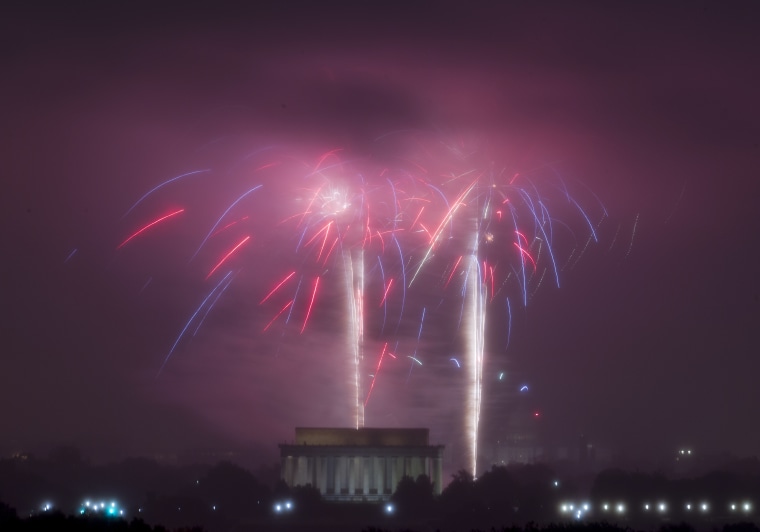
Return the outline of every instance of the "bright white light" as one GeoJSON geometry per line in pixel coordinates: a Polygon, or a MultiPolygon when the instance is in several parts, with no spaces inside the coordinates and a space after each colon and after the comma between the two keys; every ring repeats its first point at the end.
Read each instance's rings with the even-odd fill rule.
{"type": "Polygon", "coordinates": [[[734,511],[736,510],[736,504],[731,504],[730,507],[731,510],[734,511]]]}
{"type": "Polygon", "coordinates": [[[644,507],[644,509],[648,511],[650,507],[650,505],[649,504],[645,504],[644,507]]]}
{"type": "Polygon", "coordinates": [[[691,510],[691,504],[686,504],[686,508],[687,510],[691,510]]]}
{"type": "Polygon", "coordinates": [[[603,506],[603,510],[606,511],[607,511],[609,507],[608,504],[604,504],[603,506]]]}
{"type": "Polygon", "coordinates": [[[561,507],[561,511],[562,513],[566,513],[568,510],[568,506],[565,504],[564,503],[561,507]]]}
{"type": "Polygon", "coordinates": [[[390,503],[385,506],[385,512],[388,514],[392,514],[394,511],[394,506],[390,503]]]}
{"type": "Polygon", "coordinates": [[[744,511],[750,511],[751,507],[750,503],[746,502],[748,503],[744,503],[743,506],[744,511]]]}
{"type": "Polygon", "coordinates": [[[583,509],[584,511],[588,511],[589,509],[589,505],[590,504],[587,503],[583,504],[583,509]]]}
{"type": "Polygon", "coordinates": [[[661,512],[665,512],[667,507],[665,503],[660,503],[658,506],[659,511],[661,512]]]}
{"type": "Polygon", "coordinates": [[[554,486],[557,487],[559,486],[559,481],[557,480],[556,479],[553,483],[554,486]]]}
{"type": "Polygon", "coordinates": [[[703,511],[707,511],[708,509],[708,504],[706,503],[702,503],[701,506],[701,510],[703,511]]]}
{"type": "Polygon", "coordinates": [[[619,513],[623,513],[625,510],[625,506],[622,504],[618,504],[617,507],[617,512],[619,513]]]}
{"type": "Polygon", "coordinates": [[[281,513],[286,511],[290,511],[292,510],[294,506],[292,502],[293,501],[282,501],[284,502],[279,502],[275,503],[274,509],[276,513],[281,513]]]}

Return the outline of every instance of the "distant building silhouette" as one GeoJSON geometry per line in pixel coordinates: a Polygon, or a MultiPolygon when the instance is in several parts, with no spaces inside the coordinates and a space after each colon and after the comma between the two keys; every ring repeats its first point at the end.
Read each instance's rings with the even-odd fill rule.
{"type": "Polygon", "coordinates": [[[511,391],[503,392],[503,402],[508,406],[503,409],[492,457],[490,461],[496,465],[523,464],[533,464],[544,460],[546,450],[542,444],[539,432],[539,426],[541,422],[540,412],[536,409],[527,387],[523,386],[523,391],[515,386],[511,391]]]}

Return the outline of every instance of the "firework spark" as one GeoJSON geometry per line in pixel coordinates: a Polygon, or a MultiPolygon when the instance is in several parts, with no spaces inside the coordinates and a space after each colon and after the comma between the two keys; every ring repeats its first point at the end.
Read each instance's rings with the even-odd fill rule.
{"type": "Polygon", "coordinates": [[[150,229],[158,224],[183,212],[184,212],[184,209],[179,209],[168,214],[164,215],[153,221],[149,223],[133,233],[118,245],[116,249],[120,249],[123,247],[129,242],[146,231],[150,229]]]}

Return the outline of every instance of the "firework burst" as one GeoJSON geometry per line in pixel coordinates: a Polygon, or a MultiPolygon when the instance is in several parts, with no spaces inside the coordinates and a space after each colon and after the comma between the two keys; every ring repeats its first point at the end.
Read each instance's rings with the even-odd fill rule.
{"type": "MultiPolygon", "coordinates": [[[[589,216],[570,192],[567,184],[557,176],[524,175],[510,171],[476,149],[469,149],[461,142],[456,144],[438,143],[435,148],[428,147],[420,152],[436,154],[426,172],[429,187],[437,191],[432,197],[442,198],[437,211],[441,213],[410,279],[411,289],[422,270],[431,270],[438,273],[438,286],[442,293],[452,293],[459,306],[457,328],[462,331],[466,354],[467,392],[465,396],[466,429],[472,474],[476,474],[481,410],[483,399],[483,376],[487,345],[488,307],[495,303],[504,304],[509,321],[506,328],[511,331],[511,300],[526,305],[547,277],[560,287],[559,249],[569,250],[568,256],[579,258],[590,242],[597,240],[596,229],[589,216]]],[[[606,214],[600,203],[594,200],[600,221],[606,214]]]]}
{"type": "MultiPolygon", "coordinates": [[[[232,180],[231,192],[204,230],[188,260],[208,264],[202,276],[210,286],[162,360],[161,371],[192,330],[194,336],[216,304],[250,262],[246,257],[278,256],[272,267],[279,269],[257,299],[265,317],[261,334],[307,336],[316,328],[315,317],[339,295],[347,357],[342,358],[350,390],[351,423],[358,428],[365,425],[365,411],[385,363],[408,359],[409,369],[423,364],[418,353],[426,314],[407,311],[407,299],[434,290],[448,305],[467,355],[463,363],[452,357],[453,345],[443,356],[466,368],[465,425],[472,473],[476,474],[485,363],[489,345],[488,308],[497,304],[506,308],[511,332],[512,303],[526,304],[546,279],[559,287],[562,256],[577,258],[596,237],[596,227],[564,181],[553,174],[515,172],[465,142],[420,141],[418,137],[401,139],[402,148],[384,157],[357,156],[339,148],[310,157],[296,157],[270,148],[253,152],[234,167],[245,179],[232,180]],[[399,341],[413,329],[417,338],[408,338],[415,347],[399,357],[399,341]],[[383,349],[367,354],[367,335],[383,349]]],[[[191,179],[211,179],[216,171],[207,168],[173,177],[152,188],[127,210],[126,220],[154,207],[142,223],[133,225],[117,248],[128,250],[166,224],[178,223],[193,214],[191,207],[158,208],[152,199],[191,179]]],[[[598,219],[606,214],[600,205],[598,219]]]]}
{"type": "Polygon", "coordinates": [[[299,258],[298,269],[284,276],[261,302],[277,299],[276,294],[283,293],[277,305],[285,301],[278,315],[282,317],[283,327],[287,327],[299,300],[304,300],[305,309],[298,334],[304,334],[313,311],[319,306],[319,291],[328,283],[338,283],[343,293],[353,390],[353,423],[357,428],[365,425],[364,411],[386,355],[393,357],[386,344],[379,355],[376,368],[367,386],[365,375],[365,335],[368,322],[375,324],[374,334],[378,337],[395,334],[403,320],[407,289],[405,259],[405,249],[415,240],[422,240],[416,230],[427,200],[419,191],[421,183],[418,177],[407,170],[380,165],[370,160],[343,159],[338,149],[319,156],[315,167],[298,181],[294,204],[300,206],[299,210],[279,223],[291,227],[296,237],[293,250],[299,258]],[[369,282],[370,277],[380,282],[369,282]]]}

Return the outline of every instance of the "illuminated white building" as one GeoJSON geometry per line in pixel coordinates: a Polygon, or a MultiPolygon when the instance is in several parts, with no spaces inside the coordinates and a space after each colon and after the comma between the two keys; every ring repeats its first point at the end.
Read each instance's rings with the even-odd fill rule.
{"type": "Polygon", "coordinates": [[[281,466],[281,479],[290,487],[310,485],[318,489],[325,500],[334,501],[384,501],[389,499],[401,479],[405,476],[415,479],[424,474],[432,481],[434,494],[440,494],[442,489],[442,465],[443,445],[429,445],[429,429],[391,429],[369,428],[354,429],[332,428],[296,428],[295,444],[280,444],[281,466]]]}

